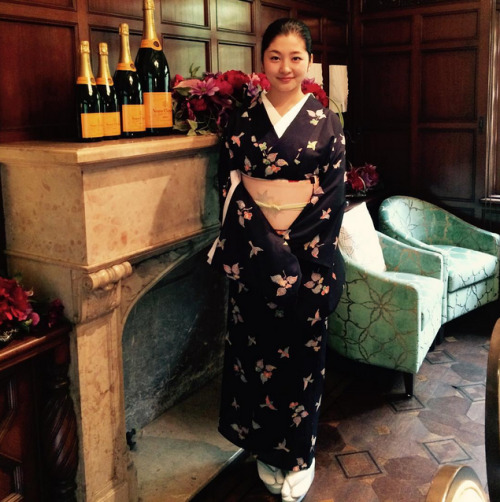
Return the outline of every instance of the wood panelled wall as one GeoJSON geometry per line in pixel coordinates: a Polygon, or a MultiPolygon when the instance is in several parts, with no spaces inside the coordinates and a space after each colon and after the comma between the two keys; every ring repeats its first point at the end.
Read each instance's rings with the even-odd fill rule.
{"type": "Polygon", "coordinates": [[[490,100],[489,87],[493,4],[491,0],[445,2],[427,1],[382,1],[353,2],[352,31],[352,64],[350,68],[350,90],[357,98],[352,104],[351,130],[355,144],[354,153],[364,157],[358,161],[377,163],[390,192],[414,195],[447,207],[466,219],[491,227],[500,223],[499,214],[495,207],[480,201],[494,190],[488,165],[489,148],[487,130],[490,100]]]}
{"type": "MultiPolygon", "coordinates": [[[[36,139],[71,140],[76,137],[74,98],[74,86],[78,64],[77,50],[81,40],[90,40],[93,68],[97,72],[97,48],[99,42],[107,42],[110,50],[110,67],[113,74],[117,62],[119,49],[118,26],[121,22],[128,22],[131,34],[131,51],[134,58],[139,47],[142,33],[142,0],[52,0],[0,1],[0,142],[36,139]]],[[[260,36],[268,23],[277,18],[291,16],[301,18],[311,29],[314,41],[315,61],[325,64],[347,64],[347,1],[339,0],[293,1],[281,0],[156,0],[155,13],[157,33],[161,36],[172,76],[177,73],[188,77],[191,64],[200,67],[200,72],[235,69],[247,72],[260,71],[260,36]]]]}
{"type": "MultiPolygon", "coordinates": [[[[169,60],[171,73],[187,76],[192,63],[203,71],[229,70],[260,71],[260,36],[270,21],[285,16],[302,18],[311,29],[314,41],[315,61],[323,63],[326,85],[328,64],[349,64],[349,107],[346,116],[346,129],[349,135],[348,154],[353,164],[368,162],[376,164],[389,191],[415,195],[435,202],[474,222],[500,230],[500,206],[482,201],[500,188],[497,146],[498,101],[492,101],[499,88],[491,79],[499,38],[494,36],[494,23],[498,15],[492,0],[156,0],[156,26],[169,60]]],[[[75,138],[74,85],[78,63],[77,50],[80,40],[90,40],[96,72],[98,42],[105,41],[110,47],[110,65],[113,72],[118,58],[118,24],[123,21],[130,24],[132,55],[138,50],[142,29],[142,0],[50,0],[0,1],[0,142],[35,139],[70,140],[75,138]]]]}

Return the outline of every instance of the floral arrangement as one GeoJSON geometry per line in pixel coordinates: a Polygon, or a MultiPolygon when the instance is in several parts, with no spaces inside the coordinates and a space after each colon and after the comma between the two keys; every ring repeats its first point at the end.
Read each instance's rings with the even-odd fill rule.
{"type": "MultiPolygon", "coordinates": [[[[220,134],[226,125],[230,113],[233,109],[255,100],[262,90],[268,90],[270,85],[265,75],[261,73],[255,73],[249,74],[236,70],[214,73],[204,73],[202,77],[197,77],[196,74],[199,68],[190,67],[190,78],[185,79],[180,75],[175,75],[173,85],[174,129],[191,135],[215,133],[220,134]]],[[[306,93],[311,92],[324,106],[328,106],[329,99],[323,89],[311,79],[305,79],[302,84],[302,90],[306,93]]]]}
{"type": "MultiPolygon", "coordinates": [[[[0,343],[6,343],[16,336],[19,332],[27,332],[33,327],[37,326],[41,322],[41,317],[39,313],[35,312],[32,304],[33,290],[26,290],[21,284],[19,278],[7,279],[0,276],[0,343]]],[[[45,323],[50,327],[58,323],[61,317],[64,308],[60,300],[55,300],[48,305],[47,311],[43,314],[45,323]]]]}
{"type": "Polygon", "coordinates": [[[366,163],[362,166],[358,167],[352,167],[346,172],[346,187],[348,192],[363,195],[369,190],[373,189],[380,183],[379,174],[377,171],[377,167],[371,164],[366,163]]]}

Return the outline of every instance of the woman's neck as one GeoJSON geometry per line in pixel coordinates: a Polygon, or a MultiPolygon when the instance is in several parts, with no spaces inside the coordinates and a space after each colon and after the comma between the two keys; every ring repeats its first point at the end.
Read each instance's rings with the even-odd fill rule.
{"type": "Polygon", "coordinates": [[[281,92],[277,92],[273,93],[272,88],[266,94],[268,99],[276,110],[282,116],[284,115],[304,97],[304,93],[301,91],[290,94],[281,92]]]}

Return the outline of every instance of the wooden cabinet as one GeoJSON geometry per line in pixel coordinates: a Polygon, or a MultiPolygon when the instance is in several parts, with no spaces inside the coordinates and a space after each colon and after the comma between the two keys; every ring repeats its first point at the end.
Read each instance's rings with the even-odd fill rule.
{"type": "Polygon", "coordinates": [[[70,326],[63,326],[17,340],[0,349],[0,500],[35,502],[75,501],[75,479],[78,460],[78,444],[76,430],[76,420],[70,395],[68,378],[69,350],[68,338],[70,326]]]}

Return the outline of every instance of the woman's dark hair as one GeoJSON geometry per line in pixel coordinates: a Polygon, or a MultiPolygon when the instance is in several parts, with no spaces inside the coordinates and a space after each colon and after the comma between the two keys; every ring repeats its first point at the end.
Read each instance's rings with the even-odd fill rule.
{"type": "Polygon", "coordinates": [[[312,40],[310,30],[302,21],[291,18],[282,18],[277,20],[276,20],[269,25],[265,31],[262,39],[261,54],[261,60],[263,60],[265,51],[276,37],[280,35],[284,35],[295,34],[304,40],[306,49],[310,57],[312,53],[312,40]]]}

